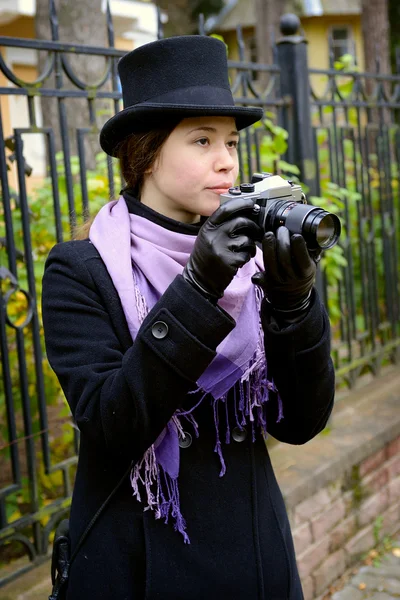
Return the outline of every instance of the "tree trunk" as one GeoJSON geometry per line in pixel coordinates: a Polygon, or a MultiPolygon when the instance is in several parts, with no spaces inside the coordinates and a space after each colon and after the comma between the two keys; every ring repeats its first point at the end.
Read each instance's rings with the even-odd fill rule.
{"type": "MultiPolygon", "coordinates": [[[[284,0],[255,0],[255,31],[257,54],[257,62],[271,66],[274,62],[273,48],[280,35],[280,31],[279,27],[280,17],[285,13],[285,4],[284,0]]],[[[265,88],[269,78],[268,73],[260,73],[258,81],[259,88],[265,88]]]]}
{"type": "Polygon", "coordinates": [[[400,22],[400,5],[399,0],[389,0],[388,16],[391,27],[391,38],[390,42],[391,48],[391,60],[392,72],[395,73],[400,74],[400,66],[396,60],[396,48],[398,53],[400,53],[400,28],[398,25],[400,22]]]}
{"type": "Polygon", "coordinates": [[[256,26],[256,37],[258,61],[264,64],[273,64],[273,46],[276,40],[280,35],[279,25],[280,17],[285,13],[285,2],[282,0],[255,0],[256,26]]]}
{"type": "Polygon", "coordinates": [[[388,14],[388,0],[362,0],[362,12],[361,17],[364,48],[365,70],[374,73],[376,72],[376,63],[378,59],[380,71],[383,75],[391,73],[390,64],[390,53],[389,49],[390,29],[388,14]]]}
{"type": "MultiPolygon", "coordinates": [[[[93,46],[108,47],[107,38],[106,15],[101,11],[102,0],[56,0],[60,41],[93,46]]],[[[85,99],[66,98],[64,102],[67,108],[67,127],[62,131],[68,138],[71,154],[77,154],[77,130],[81,128],[90,127],[89,102],[85,99]]],[[[81,81],[89,85],[99,80],[104,72],[106,63],[104,58],[81,54],[79,55],[65,54],[75,76],[81,81]]],[[[55,98],[41,98],[44,125],[53,129],[55,136],[57,152],[63,149],[59,108],[59,101],[55,98]]],[[[49,0],[37,0],[35,24],[37,39],[52,40],[49,19],[49,0]]],[[[99,151],[97,134],[85,134],[85,143],[86,167],[94,169],[94,154],[99,151]]],[[[100,128],[105,120],[111,115],[112,107],[111,101],[102,101],[96,100],[94,104],[97,123],[100,128]]],[[[77,90],[77,86],[69,80],[65,72],[61,70],[62,82],[62,89],[77,90]]],[[[43,87],[55,89],[56,85],[54,72],[51,77],[46,81],[43,87]]],[[[39,52],[39,70],[42,70],[46,60],[47,52],[39,52]]],[[[108,81],[103,90],[111,88],[108,81]]]]}
{"type": "Polygon", "coordinates": [[[157,0],[157,5],[168,14],[168,22],[163,26],[165,38],[178,35],[186,35],[193,32],[194,25],[193,24],[190,12],[189,1],[187,0],[176,0],[172,2],[169,0],[157,0]]]}
{"type": "Polygon", "coordinates": [[[157,0],[156,3],[161,9],[167,13],[168,17],[168,21],[163,28],[165,37],[179,35],[198,34],[198,18],[199,14],[203,14],[205,19],[212,14],[217,14],[223,8],[224,4],[223,0],[176,0],[172,2],[169,0],[157,0]]]}

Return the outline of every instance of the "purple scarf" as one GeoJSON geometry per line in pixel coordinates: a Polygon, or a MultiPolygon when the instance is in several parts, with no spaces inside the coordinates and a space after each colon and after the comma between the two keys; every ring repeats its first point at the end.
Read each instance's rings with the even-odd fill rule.
{"type": "MultiPolygon", "coordinates": [[[[142,484],[147,494],[147,507],[155,511],[155,518],[164,518],[166,523],[170,514],[175,522],[175,529],[182,533],[185,542],[189,543],[185,523],[180,510],[178,485],[179,465],[179,436],[185,437],[181,422],[183,418],[191,423],[197,437],[199,429],[192,413],[207,395],[212,401],[216,431],[216,450],[221,462],[220,477],[226,473],[219,434],[218,411],[218,402],[225,403],[227,413],[227,393],[239,381],[239,391],[234,401],[236,424],[240,429],[249,422],[254,442],[256,424],[266,436],[265,404],[271,391],[277,391],[273,383],[266,380],[266,368],[262,332],[259,315],[261,299],[257,287],[251,283],[252,274],[263,268],[261,251],[255,257],[240,269],[218,304],[236,320],[236,327],[218,346],[216,356],[197,382],[200,400],[189,412],[177,411],[158,438],[132,470],[131,479],[134,495],[141,502],[140,488],[142,484]]],[[[196,237],[171,231],[142,217],[129,213],[124,198],[120,197],[118,201],[110,202],[99,211],[90,229],[89,237],[105,264],[120,298],[133,341],[147,314],[159,299],[176,276],[182,272],[192,250],[196,237]]],[[[226,427],[226,442],[230,439],[229,421],[227,416],[226,427]]],[[[279,421],[282,416],[282,405],[278,394],[279,408],[279,421]]]]}

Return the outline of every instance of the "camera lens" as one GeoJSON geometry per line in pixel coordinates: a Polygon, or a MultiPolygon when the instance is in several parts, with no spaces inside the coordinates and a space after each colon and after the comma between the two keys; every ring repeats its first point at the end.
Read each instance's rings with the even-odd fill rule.
{"type": "Polygon", "coordinates": [[[337,216],[322,209],[309,205],[291,201],[276,201],[270,208],[265,215],[264,229],[269,230],[276,231],[279,226],[286,226],[292,234],[297,233],[303,235],[309,249],[326,249],[330,248],[336,244],[339,238],[341,230],[340,220],[337,216]]]}
{"type": "Polygon", "coordinates": [[[322,209],[314,208],[306,217],[304,220],[303,227],[304,232],[307,232],[305,236],[309,242],[309,246],[315,248],[328,249],[335,245],[340,237],[341,227],[340,221],[336,215],[327,212],[322,209]]]}
{"type": "Polygon", "coordinates": [[[335,222],[332,215],[328,214],[325,214],[316,226],[316,238],[318,245],[322,248],[329,248],[332,243],[336,238],[336,229],[335,222]]]}

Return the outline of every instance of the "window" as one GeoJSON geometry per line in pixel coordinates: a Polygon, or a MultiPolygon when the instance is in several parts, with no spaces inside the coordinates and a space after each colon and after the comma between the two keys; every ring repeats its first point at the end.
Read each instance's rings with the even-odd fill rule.
{"type": "Polygon", "coordinates": [[[355,58],[355,48],[351,28],[348,26],[332,27],[330,33],[330,38],[331,48],[333,53],[333,57],[334,61],[338,61],[344,54],[352,54],[355,58]]]}

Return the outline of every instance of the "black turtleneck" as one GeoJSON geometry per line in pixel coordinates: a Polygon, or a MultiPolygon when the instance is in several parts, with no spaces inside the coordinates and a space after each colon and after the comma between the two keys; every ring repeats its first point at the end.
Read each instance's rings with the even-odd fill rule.
{"type": "Polygon", "coordinates": [[[187,234],[196,236],[205,218],[203,218],[197,223],[193,224],[189,224],[177,221],[159,213],[147,206],[141,203],[132,192],[132,190],[126,189],[121,192],[121,193],[125,200],[128,208],[129,213],[145,218],[173,232],[187,234]]]}

